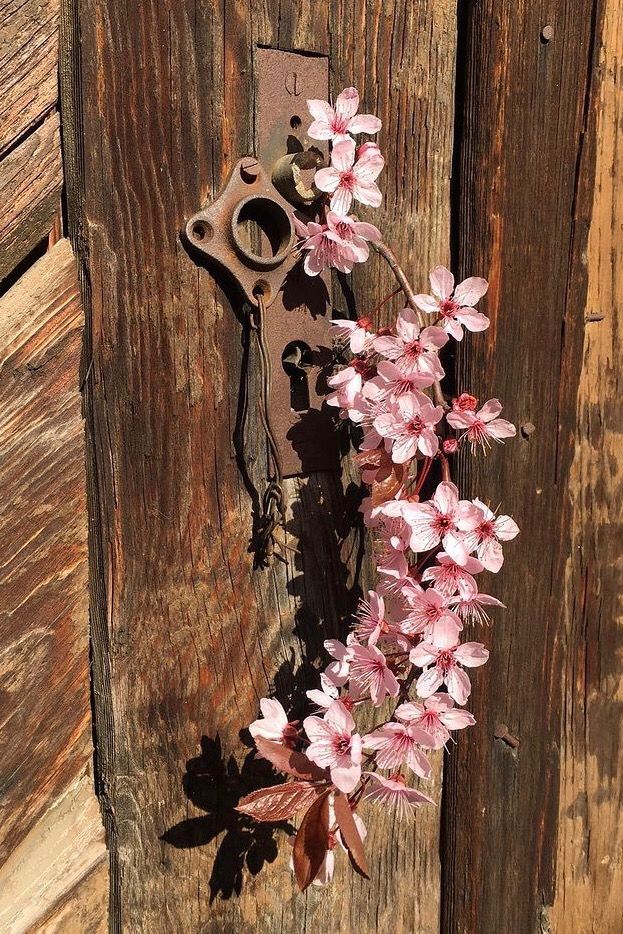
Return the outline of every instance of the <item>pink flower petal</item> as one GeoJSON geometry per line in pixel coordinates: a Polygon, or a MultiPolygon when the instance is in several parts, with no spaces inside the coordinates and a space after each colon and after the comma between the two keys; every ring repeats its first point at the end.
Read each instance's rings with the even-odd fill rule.
{"type": "Polygon", "coordinates": [[[315,173],[314,182],[317,187],[322,191],[329,192],[334,192],[338,186],[340,179],[339,172],[333,167],[321,168],[315,173]]]}
{"type": "Polygon", "coordinates": [[[481,643],[473,642],[467,642],[457,647],[454,652],[454,656],[458,662],[466,667],[479,667],[485,664],[489,658],[489,652],[481,643]]]}
{"type": "Polygon", "coordinates": [[[345,172],[353,167],[355,156],[355,142],[351,139],[347,139],[339,142],[333,146],[331,157],[332,166],[339,172],[345,172]]]}
{"type": "Polygon", "coordinates": [[[415,297],[415,303],[419,309],[427,313],[438,313],[439,309],[439,302],[435,297],[427,294],[417,294],[415,297]]]}
{"type": "Polygon", "coordinates": [[[439,265],[434,268],[430,273],[430,280],[431,288],[434,294],[441,299],[446,299],[451,296],[454,285],[454,276],[446,267],[439,265]]]}
{"type": "Polygon", "coordinates": [[[471,692],[471,684],[468,676],[462,669],[455,667],[449,671],[446,677],[446,683],[450,696],[461,706],[467,702],[471,692]]]}
{"type": "Polygon", "coordinates": [[[315,99],[307,100],[307,106],[310,114],[315,120],[329,122],[333,119],[334,111],[330,104],[326,101],[315,99]]]}
{"type": "Polygon", "coordinates": [[[335,112],[347,118],[352,118],[357,112],[359,105],[359,94],[356,88],[352,87],[347,87],[338,96],[335,103],[335,112]]]}
{"type": "Polygon", "coordinates": [[[469,277],[463,281],[456,287],[454,295],[455,300],[462,306],[473,306],[487,291],[488,287],[488,283],[486,279],[478,277],[469,277]]]}
{"type": "Polygon", "coordinates": [[[380,130],[382,125],[380,119],[374,115],[366,114],[357,114],[349,120],[347,129],[351,133],[355,134],[360,133],[375,134],[380,130]]]}
{"type": "Polygon", "coordinates": [[[328,140],[333,139],[334,135],[333,131],[327,122],[323,119],[319,120],[314,120],[310,125],[307,131],[307,135],[312,139],[319,140],[328,140]]]}
{"type": "MultiPolygon", "coordinates": [[[[472,309],[461,309],[455,314],[458,320],[465,328],[471,332],[482,332],[488,328],[490,324],[490,319],[485,315],[472,309]]],[[[454,335],[458,341],[459,338],[454,335]]]]}
{"type": "Polygon", "coordinates": [[[438,688],[443,682],[443,676],[438,668],[434,666],[421,674],[416,683],[416,691],[419,696],[425,698],[435,693],[438,688]]]}
{"type": "Polygon", "coordinates": [[[353,188],[353,196],[361,203],[373,207],[379,207],[382,202],[382,194],[375,182],[361,179],[357,179],[353,188]]]}

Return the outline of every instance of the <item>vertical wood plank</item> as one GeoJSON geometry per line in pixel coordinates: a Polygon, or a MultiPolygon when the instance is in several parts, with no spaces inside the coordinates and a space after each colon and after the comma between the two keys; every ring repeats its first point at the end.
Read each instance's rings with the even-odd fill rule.
{"type": "Polygon", "coordinates": [[[451,933],[549,930],[556,876],[561,688],[565,634],[561,616],[565,598],[565,566],[571,550],[569,485],[575,438],[577,388],[582,357],[586,273],[583,256],[592,201],[593,146],[591,88],[600,18],[599,4],[591,1],[539,3],[486,0],[468,5],[465,19],[462,130],[458,182],[457,247],[461,272],[487,275],[490,281],[487,308],[492,324],[487,334],[466,340],[458,353],[457,391],[470,390],[483,399],[500,394],[507,416],[520,426],[530,421],[537,430],[493,452],[485,460],[464,455],[459,468],[463,489],[516,516],[522,531],[495,582],[495,592],[510,609],[486,635],[492,656],[472,696],[478,727],[448,757],[443,836],[443,930],[451,933]],[[521,742],[516,750],[493,737],[497,723],[505,723],[521,742]],[[546,42],[540,31],[551,24],[554,36],[546,42]]]}
{"type": "Polygon", "coordinates": [[[576,443],[568,482],[573,508],[571,530],[572,549],[567,563],[564,619],[566,647],[562,686],[564,700],[561,728],[561,785],[556,895],[551,915],[552,930],[578,934],[590,931],[614,934],[620,930],[623,913],[623,834],[620,821],[621,785],[620,757],[623,738],[623,697],[620,671],[623,625],[620,594],[622,587],[621,543],[623,539],[621,468],[623,423],[620,406],[622,372],[621,319],[623,312],[623,273],[621,267],[621,232],[623,228],[623,162],[619,134],[623,112],[621,69],[623,65],[623,10],[619,3],[607,0],[599,49],[595,100],[598,111],[596,135],[596,175],[587,253],[588,291],[585,313],[586,322],[577,402],[576,443]]]}
{"type": "Polygon", "coordinates": [[[78,372],[82,348],[83,317],[71,245],[62,239],[0,299],[0,484],[4,493],[0,514],[0,548],[2,555],[2,609],[0,613],[0,828],[0,929],[15,934],[27,930],[65,899],[105,858],[102,823],[89,769],[92,755],[89,686],[87,548],[83,422],[80,409],[78,372]]]}
{"type": "MultiPolygon", "coordinates": [[[[80,253],[89,331],[86,399],[90,485],[93,661],[98,782],[111,856],[111,929],[197,931],[438,930],[438,815],[433,811],[413,826],[394,827],[383,812],[369,818],[371,845],[380,852],[380,867],[366,885],[341,861],[339,882],[327,893],[298,894],[288,868],[287,831],[240,821],[231,808],[259,777],[239,731],[256,716],[259,696],[273,690],[296,715],[325,658],[322,640],[346,632],[347,619],[368,579],[369,559],[358,521],[359,490],[346,459],[342,477],[319,475],[287,482],[287,558],[266,570],[254,570],[249,547],[252,502],[241,475],[232,438],[239,418],[239,391],[248,365],[250,399],[257,399],[257,365],[251,350],[246,364],[240,302],[188,257],[177,236],[185,218],[216,193],[234,162],[252,146],[252,43],[330,53],[335,87],[356,82],[386,123],[382,143],[388,151],[387,197],[381,219],[403,260],[421,277],[431,262],[448,258],[455,39],[453,3],[270,3],[146,2],[133,12],[112,0],[78,0],[68,9],[66,40],[80,33],[79,55],[74,44],[63,52],[62,79],[74,89],[65,111],[74,122],[64,127],[70,216],[80,253]]],[[[366,311],[392,287],[377,260],[354,279],[357,309],[366,311]]],[[[251,478],[261,486],[265,456],[261,431],[253,419],[244,448],[251,478]]]]}

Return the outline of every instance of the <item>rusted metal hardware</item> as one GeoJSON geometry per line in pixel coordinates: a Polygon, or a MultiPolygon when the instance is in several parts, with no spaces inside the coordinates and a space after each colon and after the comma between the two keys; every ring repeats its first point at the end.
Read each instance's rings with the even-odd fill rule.
{"type": "MultiPolygon", "coordinates": [[[[298,263],[287,276],[283,288],[269,309],[266,322],[266,336],[272,363],[271,416],[281,457],[284,477],[339,468],[336,426],[331,410],[326,406],[327,380],[334,364],[328,332],[331,316],[331,276],[308,277],[298,263]]],[[[313,202],[319,193],[312,187],[315,170],[327,160],[327,144],[307,139],[305,133],[310,120],[305,101],[312,98],[328,99],[328,58],[265,48],[256,48],[254,63],[256,82],[256,152],[263,166],[271,167],[272,182],[297,209],[299,216],[306,220],[314,218],[313,202]]]]}
{"type": "Polygon", "coordinates": [[[267,308],[274,301],[296,259],[293,250],[295,235],[291,206],[273,186],[267,173],[255,157],[247,156],[238,162],[218,198],[210,205],[191,217],[186,224],[186,238],[198,251],[218,263],[234,278],[249,302],[256,304],[258,294],[262,294],[267,308]]]}
{"type": "Polygon", "coordinates": [[[336,426],[324,400],[333,359],[328,332],[330,321],[330,277],[309,277],[303,272],[295,246],[294,207],[303,221],[315,219],[313,203],[318,194],[313,185],[314,173],[327,157],[326,145],[307,140],[303,133],[307,98],[328,98],[328,60],[322,57],[258,48],[256,52],[256,156],[246,156],[237,163],[218,198],[188,219],[184,230],[187,240],[199,253],[225,268],[248,302],[257,306],[260,295],[265,311],[264,338],[270,359],[270,416],[284,477],[338,467],[336,426]]]}

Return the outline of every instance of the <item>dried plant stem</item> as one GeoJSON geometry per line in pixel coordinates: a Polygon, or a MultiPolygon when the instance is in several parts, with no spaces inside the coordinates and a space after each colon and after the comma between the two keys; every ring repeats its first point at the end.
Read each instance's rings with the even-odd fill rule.
{"type": "MultiPolygon", "coordinates": [[[[415,294],[404,271],[400,265],[395,255],[389,246],[382,241],[371,243],[377,253],[385,259],[393,273],[405,296],[409,307],[413,310],[417,317],[420,327],[424,327],[426,322],[422,313],[418,307],[415,298],[415,294]]],[[[433,385],[433,397],[436,405],[440,405],[447,411],[450,407],[444,397],[439,381],[437,379],[433,385]]]]}

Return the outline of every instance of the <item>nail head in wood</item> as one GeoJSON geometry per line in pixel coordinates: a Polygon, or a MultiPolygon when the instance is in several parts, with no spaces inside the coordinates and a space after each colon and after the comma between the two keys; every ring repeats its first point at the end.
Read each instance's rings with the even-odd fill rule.
{"type": "Polygon", "coordinates": [[[536,427],[532,422],[527,422],[522,424],[520,429],[523,437],[527,439],[536,431],[536,427]]]}
{"type": "Polygon", "coordinates": [[[549,25],[544,26],[541,32],[541,38],[543,42],[548,43],[553,39],[554,35],[554,30],[553,26],[548,24],[549,25]]]}

